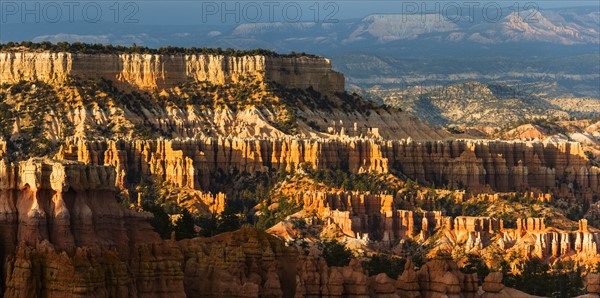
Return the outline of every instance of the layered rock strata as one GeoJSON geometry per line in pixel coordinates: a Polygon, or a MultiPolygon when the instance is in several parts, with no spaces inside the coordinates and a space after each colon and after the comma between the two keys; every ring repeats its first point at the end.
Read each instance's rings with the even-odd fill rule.
{"type": "Polygon", "coordinates": [[[0,253],[5,270],[2,276],[4,297],[86,297],[129,296],[160,297],[166,295],[177,297],[184,297],[180,254],[160,239],[148,222],[151,215],[128,210],[119,205],[115,196],[115,172],[112,167],[86,165],[81,163],[64,161],[59,162],[41,159],[34,159],[17,163],[0,162],[0,236],[2,241],[0,253]]]}
{"type": "MultiPolygon", "coordinates": [[[[329,267],[322,258],[313,255],[299,256],[295,249],[285,246],[284,242],[264,232],[251,228],[247,228],[209,238],[196,238],[177,242],[161,240],[147,222],[149,215],[125,209],[118,204],[115,197],[115,172],[111,167],[87,165],[75,162],[33,159],[18,163],[0,162],[0,200],[2,204],[1,255],[4,267],[1,292],[6,297],[268,297],[380,297],[384,294],[390,297],[399,297],[398,282],[383,275],[369,278],[356,259],[344,267],[329,267]]],[[[438,281],[438,275],[448,275],[451,265],[439,267],[434,262],[419,271],[413,291],[422,292],[474,293],[471,284],[476,278],[465,279],[462,275],[438,281]]]]}
{"type": "MultiPolygon", "coordinates": [[[[369,277],[359,260],[354,259],[346,266],[340,267],[328,266],[324,259],[313,255],[298,255],[293,248],[284,246],[282,242],[267,234],[253,229],[244,228],[236,232],[223,234],[210,238],[185,240],[178,242],[185,259],[185,284],[188,297],[373,297],[440,297],[444,295],[460,297],[481,297],[486,291],[478,292],[477,275],[460,273],[457,265],[451,261],[433,260],[417,270],[409,260],[403,274],[395,280],[383,274],[369,277]]],[[[503,288],[504,293],[509,292],[513,294],[499,297],[529,297],[525,294],[509,288],[503,288]]],[[[491,292],[497,288],[488,287],[491,292]]]]}
{"type": "Polygon", "coordinates": [[[237,81],[244,76],[260,76],[291,89],[296,88],[306,89],[310,87],[322,93],[344,92],[344,76],[332,70],[329,59],[304,56],[299,57],[267,56],[231,56],[202,54],[190,55],[118,54],[89,54],[58,52],[34,52],[17,50],[9,52],[0,52],[0,83],[16,83],[22,80],[33,81],[41,81],[51,84],[63,84],[71,77],[98,79],[102,78],[113,81],[119,88],[147,91],[163,90],[188,81],[203,81],[215,84],[224,84],[237,81]]]}
{"type": "Polygon", "coordinates": [[[352,139],[344,140],[283,138],[277,139],[205,138],[201,139],[141,141],[90,141],[78,139],[69,139],[56,157],[60,159],[76,160],[98,165],[110,164],[116,166],[118,183],[135,182],[142,175],[155,175],[178,186],[204,190],[208,185],[211,175],[218,171],[228,172],[232,171],[252,173],[282,168],[291,169],[307,163],[314,168],[347,170],[352,173],[370,172],[385,173],[393,169],[398,170],[414,180],[469,189],[474,192],[492,190],[504,192],[515,191],[532,191],[565,195],[576,193],[589,200],[600,192],[600,168],[592,166],[578,143],[556,143],[486,141],[482,140],[425,141],[400,140],[396,141],[381,141],[366,139],[352,139]]]}
{"type": "Polygon", "coordinates": [[[14,248],[20,243],[34,246],[46,240],[61,249],[68,249],[77,246],[85,246],[97,251],[113,249],[123,256],[130,255],[131,243],[139,241],[143,243],[158,239],[145,221],[152,215],[124,209],[115,201],[115,170],[108,166],[95,166],[65,161],[57,162],[41,159],[33,159],[28,161],[17,163],[0,162],[0,177],[1,201],[0,217],[4,231],[1,235],[7,252],[12,253],[14,248]]]}
{"type": "MultiPolygon", "coordinates": [[[[506,228],[502,219],[486,217],[459,216],[454,218],[442,215],[441,211],[420,212],[398,209],[402,197],[383,194],[368,194],[353,192],[330,192],[308,191],[297,195],[296,199],[301,201],[305,211],[322,220],[325,226],[339,230],[347,239],[367,239],[383,245],[391,246],[404,240],[410,239],[425,241],[435,234],[440,235],[436,239],[436,250],[452,252],[458,244],[467,252],[480,253],[489,247],[495,246],[503,250],[512,250],[525,258],[537,257],[543,260],[561,258],[572,258],[591,264],[600,257],[598,246],[600,242],[600,232],[588,228],[586,219],[580,220],[578,231],[565,231],[555,228],[546,227],[542,218],[531,218],[517,219],[516,228],[506,228]]],[[[274,234],[278,234],[275,227],[274,234]]],[[[399,250],[403,248],[401,243],[399,250]]]]}

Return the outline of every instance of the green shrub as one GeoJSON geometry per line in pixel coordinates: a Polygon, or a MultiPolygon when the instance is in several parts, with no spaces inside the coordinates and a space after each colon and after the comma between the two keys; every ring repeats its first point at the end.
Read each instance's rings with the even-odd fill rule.
{"type": "Polygon", "coordinates": [[[196,219],[196,223],[200,228],[200,235],[204,237],[209,237],[226,232],[238,230],[241,226],[242,222],[238,215],[235,212],[234,208],[226,204],[225,210],[221,214],[208,217],[200,217],[196,219]]]}
{"type": "Polygon", "coordinates": [[[391,278],[396,279],[403,273],[404,267],[406,263],[406,259],[387,255],[377,254],[370,257],[367,261],[363,262],[363,268],[368,272],[369,276],[378,275],[376,274],[384,273],[391,278]]]}
{"type": "Polygon", "coordinates": [[[126,54],[130,53],[145,54],[162,54],[166,55],[181,54],[209,54],[213,55],[244,56],[251,56],[258,55],[272,57],[317,57],[319,56],[303,53],[298,53],[292,52],[289,54],[280,54],[268,49],[261,49],[239,50],[228,48],[224,50],[221,48],[200,48],[192,47],[188,48],[169,46],[156,49],[136,45],[126,46],[103,44],[90,44],[77,42],[71,43],[63,42],[59,42],[55,44],[46,41],[37,43],[25,41],[20,43],[10,42],[4,44],[0,44],[0,50],[5,51],[10,51],[20,47],[24,47],[33,50],[39,50],[57,52],[64,52],[94,54],[126,54]]]}
{"type": "Polygon", "coordinates": [[[490,270],[480,255],[471,253],[467,254],[467,260],[464,265],[460,269],[461,272],[469,274],[476,273],[478,277],[478,281],[480,285],[482,284],[484,279],[490,272],[490,270]]]}
{"type": "Polygon", "coordinates": [[[174,229],[169,216],[162,207],[152,202],[147,201],[142,203],[142,209],[153,214],[153,218],[150,222],[154,230],[164,239],[170,239],[171,233],[174,229]]]}
{"type": "Polygon", "coordinates": [[[176,240],[179,240],[188,238],[192,238],[196,236],[195,227],[194,229],[195,224],[194,220],[191,214],[185,209],[183,209],[181,215],[177,220],[174,227],[175,234],[176,240]]]}
{"type": "Polygon", "coordinates": [[[584,294],[583,279],[582,281],[581,272],[567,268],[560,268],[563,266],[559,263],[552,271],[550,266],[536,257],[521,264],[521,273],[516,275],[509,273],[509,268],[505,262],[502,270],[504,274],[503,283],[507,286],[515,288],[522,291],[533,295],[565,298],[578,296],[584,294]]]}
{"type": "Polygon", "coordinates": [[[353,255],[351,250],[345,247],[344,243],[339,243],[336,239],[331,241],[326,241],[322,242],[323,248],[321,256],[326,260],[328,266],[335,266],[340,267],[349,265],[351,259],[353,255]]]}

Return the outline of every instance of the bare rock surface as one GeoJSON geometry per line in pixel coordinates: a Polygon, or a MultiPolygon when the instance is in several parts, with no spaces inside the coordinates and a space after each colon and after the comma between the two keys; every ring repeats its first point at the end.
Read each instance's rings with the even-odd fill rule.
{"type": "Polygon", "coordinates": [[[0,53],[0,83],[15,83],[21,80],[42,81],[53,84],[64,83],[68,77],[101,78],[114,81],[118,86],[128,89],[149,91],[154,90],[160,91],[190,80],[205,81],[217,84],[223,84],[237,80],[244,76],[260,74],[266,79],[288,87],[305,89],[311,87],[316,90],[331,93],[344,91],[344,76],[331,69],[331,64],[328,59],[308,57],[231,56],[217,55],[180,55],[128,54],[89,54],[58,52],[43,52],[15,51],[0,53]]]}

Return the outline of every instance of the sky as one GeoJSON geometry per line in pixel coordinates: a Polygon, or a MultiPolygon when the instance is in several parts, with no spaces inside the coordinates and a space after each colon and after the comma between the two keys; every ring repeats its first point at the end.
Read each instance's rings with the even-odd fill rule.
{"type": "MultiPolygon", "coordinates": [[[[533,7],[537,7],[541,9],[580,6],[600,6],[599,0],[574,1],[553,1],[549,0],[531,1],[473,1],[437,1],[433,0],[417,1],[403,1],[389,0],[369,1],[347,0],[341,1],[319,0],[296,0],[292,1],[258,0],[191,0],[159,1],[155,0],[133,1],[87,0],[83,1],[69,0],[58,1],[12,0],[0,0],[0,26],[17,23],[41,24],[71,19],[81,20],[83,16],[90,20],[113,21],[122,22],[134,20],[139,24],[156,25],[176,25],[197,24],[203,21],[222,23],[223,19],[227,22],[242,22],[249,20],[264,20],[272,17],[276,19],[284,17],[295,19],[298,15],[303,20],[313,20],[361,18],[370,14],[394,13],[449,12],[454,13],[458,11],[457,5],[493,9],[497,7],[514,10],[521,10],[533,7]]],[[[469,13],[462,10],[463,15],[469,13]]]]}
{"type": "MultiPolygon", "coordinates": [[[[196,24],[203,15],[207,21],[216,20],[212,12],[221,18],[228,9],[233,13],[227,16],[232,20],[233,14],[248,15],[250,20],[258,11],[264,20],[270,12],[275,18],[286,13],[292,18],[299,9],[303,19],[309,19],[323,20],[329,16],[341,19],[361,18],[370,14],[399,13],[442,12],[456,12],[456,4],[481,8],[486,6],[490,9],[497,7],[519,10],[535,7],[542,9],[583,6],[600,6],[600,0],[572,1],[553,1],[549,0],[537,1],[475,1],[471,0],[465,1],[437,1],[433,0],[417,1],[398,1],[394,0],[376,1],[367,1],[349,0],[339,1],[317,0],[285,1],[274,1],[270,0],[258,1],[249,0],[245,1],[226,0],[222,1],[154,1],[138,2],[140,6],[140,15],[143,16],[144,22],[175,25],[196,24]]],[[[466,10],[461,14],[468,14],[466,10]]],[[[244,18],[240,17],[242,23],[244,18]]]]}

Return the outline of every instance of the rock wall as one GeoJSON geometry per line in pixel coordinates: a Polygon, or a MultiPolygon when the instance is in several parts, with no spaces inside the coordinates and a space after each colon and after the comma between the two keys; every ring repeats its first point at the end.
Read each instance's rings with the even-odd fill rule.
{"type": "Polygon", "coordinates": [[[503,192],[518,191],[531,191],[560,194],[566,196],[577,192],[582,198],[590,200],[600,192],[600,168],[592,166],[578,143],[509,142],[477,140],[429,141],[414,141],[410,140],[384,141],[364,139],[308,139],[286,138],[270,139],[226,138],[205,138],[201,139],[142,141],[89,141],[77,139],[69,139],[56,157],[60,159],[77,160],[87,163],[101,165],[110,164],[116,166],[118,183],[136,182],[140,175],[156,175],[178,186],[204,190],[208,185],[211,175],[218,171],[229,172],[233,170],[252,173],[285,167],[290,169],[307,163],[314,168],[339,168],[354,173],[368,172],[385,173],[393,168],[420,182],[466,188],[474,192],[482,192],[492,190],[503,192]]]}
{"type": "Polygon", "coordinates": [[[66,82],[69,76],[94,79],[103,78],[113,81],[120,88],[148,91],[161,90],[189,81],[206,81],[215,84],[222,84],[238,81],[241,77],[254,76],[273,81],[289,88],[312,88],[323,93],[344,92],[344,76],[332,70],[330,61],[324,58],[296,57],[243,56],[239,57],[218,55],[163,55],[141,54],[82,54],[78,53],[13,51],[11,52],[0,52],[0,83],[15,83],[21,80],[42,81],[52,84],[60,84],[66,82]]]}
{"type": "Polygon", "coordinates": [[[113,167],[85,165],[81,163],[64,161],[59,162],[42,159],[33,159],[17,163],[0,162],[0,256],[5,270],[2,276],[4,297],[86,297],[129,296],[160,297],[164,295],[184,297],[180,254],[159,238],[148,222],[151,215],[126,209],[119,205],[115,196],[115,173],[113,167]]]}
{"type": "MultiPolygon", "coordinates": [[[[127,210],[117,203],[114,192],[115,172],[111,167],[88,165],[75,162],[33,159],[17,163],[0,162],[1,249],[0,254],[3,265],[0,293],[5,297],[419,297],[426,297],[446,294],[467,297],[479,297],[476,275],[462,274],[453,262],[436,260],[428,263],[417,271],[409,262],[402,276],[395,280],[382,274],[369,277],[358,260],[352,260],[347,267],[328,267],[324,259],[313,254],[303,255],[273,236],[249,227],[209,238],[188,239],[177,242],[159,239],[147,222],[148,214],[127,210]]],[[[488,289],[493,293],[512,290],[501,286],[496,276],[484,290],[488,289]]],[[[388,208],[388,200],[384,199],[384,208],[374,210],[358,204],[356,212],[380,212],[388,208]]],[[[439,219],[439,214],[426,214],[425,221],[439,219]]]]}
{"type": "Polygon", "coordinates": [[[57,162],[40,159],[34,159],[18,163],[0,162],[0,219],[3,227],[0,236],[5,244],[5,252],[11,253],[18,243],[35,246],[45,240],[54,244],[57,248],[66,249],[76,246],[84,246],[95,250],[114,249],[122,256],[129,256],[131,244],[139,240],[143,243],[158,239],[146,222],[150,215],[145,213],[139,213],[124,209],[116,202],[114,185],[115,173],[111,166],[94,166],[71,162],[57,162]]]}
{"type": "MultiPolygon", "coordinates": [[[[587,228],[587,220],[583,219],[579,222],[579,229],[576,231],[564,231],[554,228],[549,228],[545,226],[542,218],[528,218],[517,220],[517,229],[503,229],[499,231],[501,236],[495,241],[501,249],[514,249],[523,256],[528,257],[536,257],[542,259],[574,256],[581,261],[590,263],[597,259],[599,255],[598,244],[600,241],[600,233],[596,230],[592,231],[587,228]]],[[[491,237],[485,239],[487,243],[492,243],[491,237]]]]}
{"type": "Polygon", "coordinates": [[[403,274],[395,280],[382,273],[375,276],[368,276],[358,260],[352,260],[348,266],[340,267],[328,267],[322,258],[317,260],[308,257],[299,263],[295,297],[386,297],[390,298],[445,297],[464,297],[468,298],[483,297],[535,297],[511,288],[506,287],[500,283],[502,279],[502,273],[493,273],[490,279],[486,279],[487,285],[484,289],[479,289],[477,274],[465,274],[460,271],[456,263],[445,260],[431,260],[417,270],[409,259],[406,263],[403,274]]]}
{"type": "Polygon", "coordinates": [[[208,239],[197,238],[178,242],[185,259],[185,283],[187,297],[390,297],[441,297],[446,294],[450,297],[486,297],[485,293],[501,293],[502,297],[531,297],[524,293],[505,287],[496,280],[502,280],[502,274],[496,273],[486,289],[478,292],[477,274],[464,274],[458,270],[457,264],[451,261],[435,260],[429,262],[417,271],[409,260],[403,273],[397,280],[390,278],[384,274],[369,277],[358,259],[352,259],[348,266],[338,267],[328,266],[323,258],[313,255],[298,255],[293,248],[284,246],[282,242],[267,234],[250,228],[243,228],[238,231],[219,235],[208,239]]]}
{"type": "MultiPolygon", "coordinates": [[[[487,217],[461,216],[455,217],[443,216],[441,211],[413,211],[400,209],[401,203],[406,200],[401,192],[395,195],[365,193],[342,191],[329,192],[325,191],[304,191],[293,196],[303,207],[303,214],[310,214],[321,221],[323,230],[332,230],[337,232],[338,237],[345,239],[374,241],[380,247],[396,249],[397,253],[403,253],[403,240],[409,239],[424,242],[431,238],[436,241],[435,250],[450,254],[458,246],[466,252],[485,254],[487,249],[491,249],[490,253],[498,254],[493,250],[499,248],[505,251],[514,251],[525,259],[536,257],[545,260],[554,260],[558,258],[565,258],[592,265],[600,258],[598,247],[600,236],[598,230],[589,228],[585,219],[580,220],[578,231],[568,231],[546,226],[542,218],[525,218],[517,219],[515,228],[506,228],[502,219],[487,217]]],[[[269,232],[287,241],[298,240],[295,234],[282,233],[283,224],[269,229],[269,232]]],[[[309,218],[304,221],[313,225],[315,221],[309,218]]]]}

